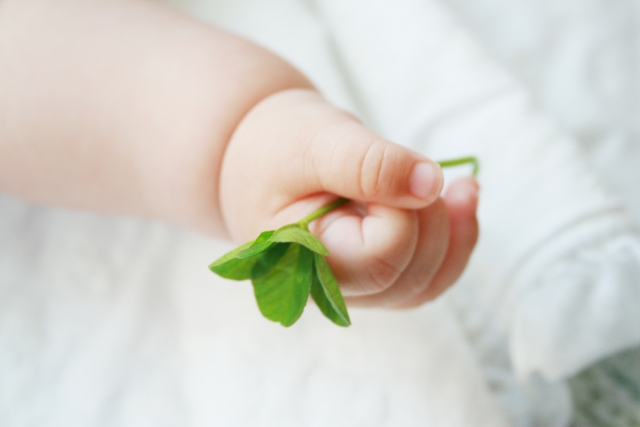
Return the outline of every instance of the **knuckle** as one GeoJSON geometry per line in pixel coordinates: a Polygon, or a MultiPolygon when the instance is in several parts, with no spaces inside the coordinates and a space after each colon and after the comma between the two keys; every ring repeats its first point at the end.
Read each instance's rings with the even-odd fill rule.
{"type": "Polygon", "coordinates": [[[419,293],[410,298],[406,301],[399,305],[399,308],[415,308],[430,302],[434,300],[438,297],[452,285],[440,283],[436,282],[427,283],[426,287],[419,293]]]}
{"type": "Polygon", "coordinates": [[[375,294],[386,290],[392,286],[399,276],[401,272],[399,269],[381,258],[377,257],[373,257],[367,264],[366,268],[370,279],[370,288],[375,294]]]}
{"type": "Polygon", "coordinates": [[[429,288],[430,284],[429,277],[418,279],[410,283],[408,293],[411,298],[415,297],[425,292],[429,288]]]}
{"type": "Polygon", "coordinates": [[[422,304],[430,302],[434,300],[447,290],[454,282],[448,282],[446,283],[435,283],[428,287],[424,292],[420,301],[422,304]]]}
{"type": "Polygon", "coordinates": [[[376,139],[369,144],[362,159],[360,170],[360,186],[363,197],[367,199],[376,199],[387,191],[391,181],[388,173],[394,171],[393,163],[393,157],[391,154],[389,144],[385,141],[380,139],[376,139]]]}

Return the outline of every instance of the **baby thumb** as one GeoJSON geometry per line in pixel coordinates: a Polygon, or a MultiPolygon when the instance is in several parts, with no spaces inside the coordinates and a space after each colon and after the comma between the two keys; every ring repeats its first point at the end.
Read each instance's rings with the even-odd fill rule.
{"type": "Polygon", "coordinates": [[[359,201],[378,203],[393,207],[409,209],[420,209],[432,203],[440,194],[443,183],[442,171],[437,163],[413,151],[380,137],[356,121],[323,131],[313,139],[312,146],[307,152],[311,154],[315,179],[321,185],[321,190],[359,201]]]}

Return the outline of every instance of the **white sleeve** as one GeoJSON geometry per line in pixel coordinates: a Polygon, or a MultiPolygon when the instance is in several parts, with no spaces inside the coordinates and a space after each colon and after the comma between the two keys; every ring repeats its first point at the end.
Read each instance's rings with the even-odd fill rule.
{"type": "Polygon", "coordinates": [[[566,378],[602,357],[640,343],[640,239],[628,215],[591,170],[577,143],[546,116],[536,111],[525,88],[491,60],[470,35],[436,0],[318,0],[356,92],[368,108],[366,120],[386,137],[438,159],[477,154],[481,162],[480,241],[463,284],[480,296],[478,301],[493,318],[508,342],[511,360],[518,376],[524,380],[537,371],[549,380],[566,378]]]}

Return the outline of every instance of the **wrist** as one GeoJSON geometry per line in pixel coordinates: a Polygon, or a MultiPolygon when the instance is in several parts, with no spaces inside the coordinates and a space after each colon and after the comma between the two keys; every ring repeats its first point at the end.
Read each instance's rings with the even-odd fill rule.
{"type": "Polygon", "coordinates": [[[228,236],[221,212],[219,197],[221,166],[227,147],[236,128],[255,106],[275,94],[292,89],[313,89],[312,84],[295,68],[279,57],[247,41],[211,28],[207,28],[208,37],[202,37],[201,45],[193,48],[199,50],[189,56],[194,60],[192,64],[182,62],[185,75],[179,77],[183,83],[173,90],[177,97],[161,104],[166,111],[157,111],[160,121],[155,124],[156,141],[149,140],[150,146],[141,146],[138,154],[150,189],[150,202],[158,216],[208,234],[228,236]],[[155,158],[149,158],[150,151],[155,158]],[[220,67],[221,60],[226,64],[220,67]]]}

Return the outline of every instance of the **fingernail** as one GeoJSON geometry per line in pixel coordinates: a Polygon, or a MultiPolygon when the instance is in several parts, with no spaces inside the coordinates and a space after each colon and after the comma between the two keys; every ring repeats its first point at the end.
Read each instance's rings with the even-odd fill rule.
{"type": "Polygon", "coordinates": [[[447,196],[449,199],[454,201],[458,203],[471,203],[474,211],[477,209],[479,186],[475,179],[470,178],[463,181],[455,183],[455,185],[452,185],[447,196]]]}
{"type": "Polygon", "coordinates": [[[419,198],[425,199],[433,196],[435,193],[440,191],[442,184],[442,172],[437,164],[426,162],[419,162],[414,167],[409,182],[409,187],[410,193],[419,198]]]}

